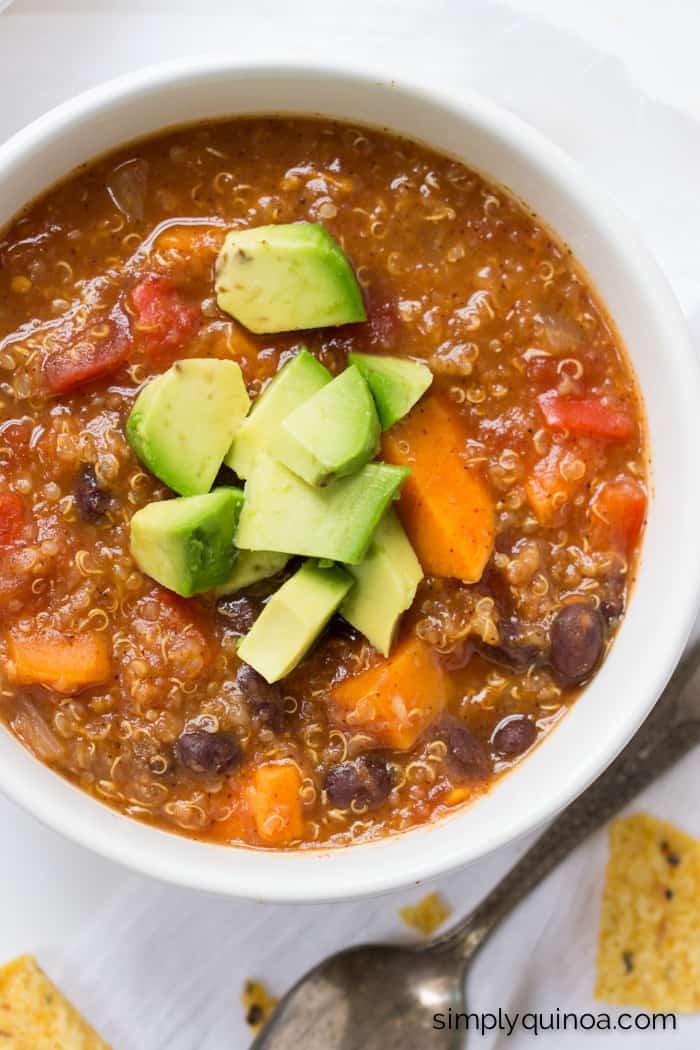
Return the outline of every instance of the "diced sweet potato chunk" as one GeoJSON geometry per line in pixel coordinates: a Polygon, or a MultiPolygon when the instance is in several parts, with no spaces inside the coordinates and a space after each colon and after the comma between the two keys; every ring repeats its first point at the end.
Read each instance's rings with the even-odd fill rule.
{"type": "Polygon", "coordinates": [[[68,695],[105,682],[112,674],[111,647],[110,638],[104,633],[93,632],[65,637],[56,631],[39,634],[25,634],[13,631],[8,634],[9,674],[15,683],[23,685],[42,685],[59,693],[68,695]]]}
{"type": "Polygon", "coordinates": [[[333,689],[331,696],[336,715],[352,730],[365,732],[373,737],[379,745],[401,750],[409,750],[424,731],[444,709],[447,698],[445,673],[435,652],[417,637],[411,636],[400,643],[388,659],[358,675],[344,680],[333,689]]]}
{"type": "Polygon", "coordinates": [[[426,573],[437,576],[458,578],[468,582],[478,582],[493,550],[495,534],[495,513],[492,497],[478,470],[467,463],[465,457],[467,435],[463,423],[451,406],[437,395],[429,395],[417,404],[409,414],[386,433],[383,440],[383,457],[391,463],[410,467],[412,473],[403,485],[398,511],[413,546],[426,573]]]}
{"type": "Polygon", "coordinates": [[[249,796],[257,833],[266,845],[283,846],[303,837],[304,826],[302,802],[300,797],[301,777],[297,767],[289,764],[270,764],[256,768],[249,796]]]}

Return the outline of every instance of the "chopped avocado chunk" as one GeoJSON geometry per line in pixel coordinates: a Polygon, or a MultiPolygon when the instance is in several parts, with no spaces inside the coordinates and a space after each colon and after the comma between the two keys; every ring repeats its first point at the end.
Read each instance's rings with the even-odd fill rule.
{"type": "Polygon", "coordinates": [[[250,586],[255,583],[274,575],[282,570],[288,562],[290,556],[280,552],[239,550],[236,554],[232,572],[228,579],[216,589],[217,595],[226,595],[250,586]]]}
{"type": "Polygon", "coordinates": [[[375,456],[379,448],[380,426],[373,398],[367,384],[356,367],[350,367],[289,414],[284,420],[270,448],[271,454],[311,485],[325,484],[332,476],[340,477],[353,473],[375,456]]]}
{"type": "Polygon", "coordinates": [[[134,514],[131,520],[131,553],[140,569],[165,587],[184,597],[221,585],[231,574],[235,556],[234,537],[243,501],[243,493],[239,488],[216,488],[212,493],[150,503],[134,514]]]}
{"type": "Polygon", "coordinates": [[[162,481],[177,493],[186,496],[204,494],[210,490],[235,433],[248,411],[250,403],[239,365],[232,361],[208,358],[180,360],[143,389],[137,398],[126,423],[127,440],[139,459],[162,481]]]}
{"type": "Polygon", "coordinates": [[[274,333],[339,325],[367,320],[362,295],[350,263],[341,247],[321,225],[304,222],[230,231],[226,238],[216,261],[215,284],[218,306],[254,333],[274,333]]]}
{"type": "Polygon", "coordinates": [[[340,567],[321,568],[314,562],[308,561],[275,592],[238,648],[238,656],[271,683],[283,678],[301,661],[352,587],[354,579],[340,567]]]}
{"type": "Polygon", "coordinates": [[[372,392],[383,430],[387,429],[408,413],[432,383],[432,373],[426,365],[406,359],[388,356],[350,353],[348,360],[361,371],[372,392]]]}
{"type": "Polygon", "coordinates": [[[331,382],[331,374],[316,358],[305,349],[301,349],[299,353],[282,367],[254,403],[249,416],[243,421],[234,438],[233,443],[225,459],[226,464],[242,479],[248,478],[257,454],[268,450],[280,429],[284,418],[296,408],[331,382]]]}
{"type": "Polygon", "coordinates": [[[243,549],[262,549],[329,559],[355,564],[363,559],[379,521],[410,471],[383,463],[369,463],[354,475],[334,480],[323,488],[312,487],[267,454],[259,454],[245,487],[245,503],[241,515],[236,542],[243,549]]]}
{"type": "Polygon", "coordinates": [[[412,605],[418,584],[423,577],[421,566],[394,510],[390,508],[379,523],[366,557],[360,564],[347,567],[357,584],[344,601],[340,609],[341,615],[368,639],[371,644],[384,656],[388,656],[401,614],[412,605]]]}

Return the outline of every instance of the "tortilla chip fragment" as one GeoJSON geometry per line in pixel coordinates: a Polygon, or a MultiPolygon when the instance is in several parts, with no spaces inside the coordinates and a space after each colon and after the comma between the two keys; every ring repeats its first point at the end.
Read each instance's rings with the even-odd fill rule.
{"type": "Polygon", "coordinates": [[[429,936],[441,926],[452,913],[452,909],[441,894],[434,892],[427,895],[415,905],[402,907],[399,912],[402,921],[425,936],[429,936]]]}
{"type": "Polygon", "coordinates": [[[612,822],[609,834],[610,851],[602,902],[595,993],[596,997],[616,1005],[633,1005],[650,1010],[677,1012],[694,1012],[700,1010],[700,843],[672,825],[644,814],[636,814],[612,822]]]}
{"type": "Polygon", "coordinates": [[[249,979],[244,984],[241,1000],[246,1013],[246,1022],[255,1033],[259,1032],[266,1023],[279,1000],[271,996],[263,983],[257,980],[249,979]]]}
{"type": "Polygon", "coordinates": [[[78,1012],[42,971],[33,957],[24,955],[0,968],[0,1050],[110,1050],[110,1048],[84,1020],[78,1012]]]}

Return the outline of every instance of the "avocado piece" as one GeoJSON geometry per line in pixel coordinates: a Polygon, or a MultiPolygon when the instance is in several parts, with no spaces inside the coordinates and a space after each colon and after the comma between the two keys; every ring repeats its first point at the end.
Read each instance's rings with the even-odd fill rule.
{"type": "Polygon", "coordinates": [[[163,374],[150,382],[137,397],[126,424],[127,440],[138,457],[169,488],[183,496],[200,495],[209,491],[236,432],[248,411],[250,403],[239,365],[232,361],[207,358],[179,360],[163,374]]]}
{"type": "Polygon", "coordinates": [[[369,386],[374,398],[383,430],[387,429],[408,413],[431,385],[433,378],[432,372],[426,365],[407,359],[389,356],[350,353],[348,357],[349,364],[356,366],[361,372],[369,386]]]}
{"type": "Polygon", "coordinates": [[[365,559],[357,565],[346,566],[357,583],[340,607],[340,614],[365,637],[383,656],[388,656],[400,617],[413,602],[417,587],[423,576],[423,570],[395,512],[390,508],[379,523],[365,559]]]}
{"type": "Polygon", "coordinates": [[[308,561],[274,593],[249,632],[238,646],[238,656],[271,683],[283,678],[302,660],[354,584],[353,577],[338,565],[322,569],[315,561],[308,561]]]}
{"type": "Polygon", "coordinates": [[[331,382],[331,373],[311,354],[304,348],[281,368],[254,403],[249,416],[242,423],[225,458],[225,462],[241,479],[246,479],[249,475],[257,454],[268,450],[275,438],[285,417],[305,401],[331,382]]]}
{"type": "Polygon", "coordinates": [[[284,568],[288,561],[290,556],[284,553],[264,551],[237,550],[231,574],[225,582],[216,588],[216,593],[220,596],[230,594],[276,574],[284,568]]]}
{"type": "Polygon", "coordinates": [[[270,447],[271,454],[311,485],[325,484],[333,477],[341,477],[355,472],[378,453],[381,430],[373,398],[369,388],[358,369],[353,366],[344,371],[286,417],[270,447]]]}
{"type": "Polygon", "coordinates": [[[334,480],[323,488],[310,486],[269,455],[260,454],[246,483],[244,504],[235,543],[242,549],[263,549],[326,559],[354,564],[362,561],[380,519],[410,471],[406,468],[382,463],[369,463],[354,475],[334,480]]]}
{"type": "Polygon", "coordinates": [[[297,222],[232,231],[227,235],[217,258],[215,272],[215,288],[219,307],[256,334],[263,334],[339,325],[367,320],[360,288],[348,259],[340,246],[320,224],[297,222]]]}
{"type": "Polygon", "coordinates": [[[130,522],[132,556],[141,570],[167,588],[184,597],[208,590],[226,581],[231,576],[235,555],[234,537],[243,503],[243,490],[231,487],[221,487],[210,493],[150,503],[135,513],[130,522]]]}

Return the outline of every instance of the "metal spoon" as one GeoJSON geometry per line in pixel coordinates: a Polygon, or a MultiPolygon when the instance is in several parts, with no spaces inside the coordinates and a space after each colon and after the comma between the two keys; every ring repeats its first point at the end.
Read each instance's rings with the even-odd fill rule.
{"type": "Polygon", "coordinates": [[[700,642],[685,656],[650,716],[605,773],[564,810],[486,898],[455,928],[421,947],[399,947],[381,944],[352,948],[336,954],[314,968],[287,993],[250,1050],[455,1050],[462,1045],[463,1033],[433,1029],[433,1017],[437,1012],[465,1011],[464,986],[467,968],[485,940],[518,903],[569,853],[700,740],[700,642]]]}

